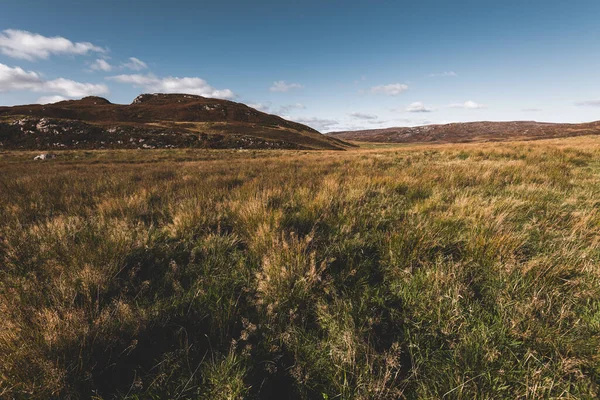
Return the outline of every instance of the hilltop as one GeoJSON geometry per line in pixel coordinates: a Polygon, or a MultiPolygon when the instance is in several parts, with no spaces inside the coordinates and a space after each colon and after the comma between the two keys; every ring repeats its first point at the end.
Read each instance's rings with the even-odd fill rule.
{"type": "Polygon", "coordinates": [[[483,122],[456,123],[437,125],[430,125],[414,127],[397,127],[381,129],[335,132],[328,133],[328,136],[344,140],[390,143],[416,143],[421,142],[436,143],[453,143],[522,140],[531,140],[600,134],[600,121],[579,124],[549,123],[530,121],[498,122],[481,121],[483,122]]]}
{"type": "Polygon", "coordinates": [[[323,135],[310,127],[286,120],[278,116],[264,113],[240,103],[230,101],[185,94],[144,94],[139,96],[129,105],[114,104],[101,97],[86,97],[80,100],[71,100],[45,105],[23,105],[11,107],[0,107],[0,149],[60,149],[129,148],[257,148],[280,149],[321,149],[340,150],[346,148],[347,144],[337,139],[323,135]]]}

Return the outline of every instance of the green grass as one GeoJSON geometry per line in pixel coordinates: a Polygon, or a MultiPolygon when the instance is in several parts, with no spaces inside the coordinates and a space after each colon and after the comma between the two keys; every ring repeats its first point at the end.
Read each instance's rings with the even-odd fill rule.
{"type": "Polygon", "coordinates": [[[174,398],[236,399],[241,398],[374,399],[455,398],[598,398],[600,380],[600,142],[594,136],[572,139],[517,143],[386,147],[337,152],[172,150],[64,152],[50,162],[32,162],[33,152],[3,152],[0,159],[0,398],[174,398]]]}

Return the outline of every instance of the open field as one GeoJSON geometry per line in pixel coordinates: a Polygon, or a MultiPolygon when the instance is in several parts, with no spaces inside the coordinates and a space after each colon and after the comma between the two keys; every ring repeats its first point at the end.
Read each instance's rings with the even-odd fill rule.
{"type": "Polygon", "coordinates": [[[271,398],[350,399],[481,398],[598,398],[600,388],[600,138],[586,135],[578,138],[478,144],[384,146],[343,151],[166,150],[65,151],[55,161],[32,162],[33,152],[1,152],[0,162],[0,398],[204,398],[208,399],[271,398]]]}

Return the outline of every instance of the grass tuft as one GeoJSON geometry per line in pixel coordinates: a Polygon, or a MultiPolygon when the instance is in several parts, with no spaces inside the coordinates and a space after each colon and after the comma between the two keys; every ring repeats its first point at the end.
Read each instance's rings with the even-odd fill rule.
{"type": "Polygon", "coordinates": [[[104,151],[66,151],[50,163],[31,163],[32,153],[0,152],[0,398],[187,399],[297,398],[316,399],[513,398],[597,398],[600,394],[600,254],[598,198],[600,191],[600,146],[595,136],[569,139],[507,143],[392,146],[343,152],[158,150],[150,152],[104,151]]]}

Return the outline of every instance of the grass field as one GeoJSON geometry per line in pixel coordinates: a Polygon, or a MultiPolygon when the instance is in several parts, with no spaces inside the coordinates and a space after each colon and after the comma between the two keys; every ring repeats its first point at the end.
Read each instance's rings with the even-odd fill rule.
{"type": "Polygon", "coordinates": [[[5,152],[0,155],[0,398],[173,398],[236,399],[240,398],[379,399],[425,398],[476,399],[598,398],[600,391],[600,142],[596,136],[535,142],[366,148],[339,152],[162,150],[66,152],[49,162],[32,162],[33,153],[5,152]]]}

